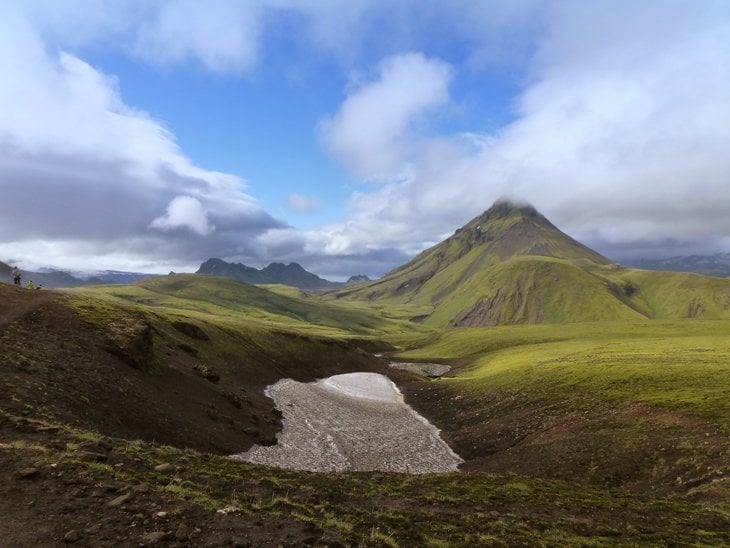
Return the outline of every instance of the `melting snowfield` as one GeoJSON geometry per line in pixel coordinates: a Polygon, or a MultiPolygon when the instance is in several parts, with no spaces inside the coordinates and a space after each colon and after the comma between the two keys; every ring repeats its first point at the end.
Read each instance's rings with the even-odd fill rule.
{"type": "Polygon", "coordinates": [[[269,389],[278,409],[283,413],[284,425],[276,445],[267,447],[257,446],[233,457],[251,462],[299,470],[320,471],[386,471],[416,473],[444,472],[456,470],[461,460],[439,436],[439,431],[404,402],[402,395],[393,382],[383,375],[371,373],[353,373],[330,377],[313,383],[302,383],[287,379],[280,380],[269,389]]]}

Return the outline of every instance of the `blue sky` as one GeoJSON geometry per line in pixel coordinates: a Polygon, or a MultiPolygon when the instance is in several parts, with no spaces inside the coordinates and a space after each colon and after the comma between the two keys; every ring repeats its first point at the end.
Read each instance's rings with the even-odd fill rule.
{"type": "Polygon", "coordinates": [[[354,0],[349,2],[289,0],[163,0],[157,1],[45,0],[23,3],[0,0],[0,259],[27,267],[50,266],[79,270],[191,271],[212,255],[260,267],[272,261],[295,261],[325,277],[342,280],[353,274],[381,275],[454,231],[502,197],[530,202],[568,233],[616,259],[730,250],[730,158],[726,151],[730,128],[730,7],[725,1],[476,1],[354,0]]]}

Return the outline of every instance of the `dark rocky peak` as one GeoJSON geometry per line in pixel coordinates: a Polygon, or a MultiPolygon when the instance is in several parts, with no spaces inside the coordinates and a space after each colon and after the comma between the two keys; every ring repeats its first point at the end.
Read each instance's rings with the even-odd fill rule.
{"type": "Polygon", "coordinates": [[[201,265],[197,272],[199,274],[209,274],[230,277],[246,283],[255,284],[284,284],[303,289],[322,289],[338,287],[343,284],[326,280],[314,274],[305,270],[300,264],[292,262],[287,265],[280,262],[272,263],[260,270],[240,263],[228,263],[220,259],[210,259],[201,265]]]}

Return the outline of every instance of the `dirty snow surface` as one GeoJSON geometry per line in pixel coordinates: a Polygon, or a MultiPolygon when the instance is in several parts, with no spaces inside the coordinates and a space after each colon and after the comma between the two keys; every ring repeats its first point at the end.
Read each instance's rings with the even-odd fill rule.
{"type": "Polygon", "coordinates": [[[439,436],[439,431],[405,403],[401,394],[393,382],[383,375],[371,373],[353,373],[330,377],[313,383],[302,383],[287,379],[280,380],[269,389],[278,409],[283,412],[284,426],[276,445],[267,447],[255,446],[250,451],[233,456],[251,462],[300,470],[319,471],[369,471],[373,470],[414,473],[444,472],[456,470],[461,460],[439,436]]]}
{"type": "Polygon", "coordinates": [[[452,368],[448,365],[431,363],[390,362],[389,366],[396,369],[404,370],[419,374],[428,377],[440,377],[447,373],[452,368]]]}

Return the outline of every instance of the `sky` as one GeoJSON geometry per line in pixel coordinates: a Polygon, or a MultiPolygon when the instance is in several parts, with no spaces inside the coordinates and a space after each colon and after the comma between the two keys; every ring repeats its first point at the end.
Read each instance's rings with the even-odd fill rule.
{"type": "Polygon", "coordinates": [[[328,279],[343,280],[356,273],[378,278],[446,237],[501,198],[530,203],[568,234],[615,260],[730,251],[730,3],[725,0],[551,0],[154,0],[0,0],[0,260],[26,268],[53,267],[77,271],[191,272],[211,256],[262,268],[271,262],[295,262],[328,279]]]}

